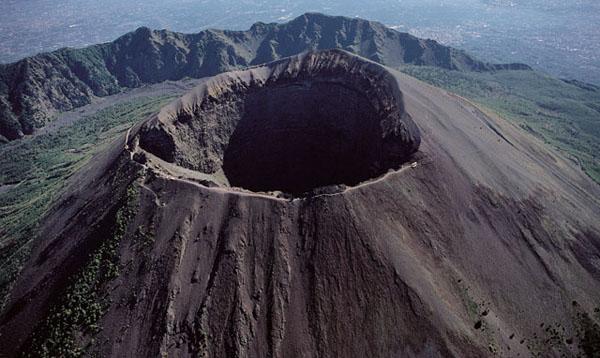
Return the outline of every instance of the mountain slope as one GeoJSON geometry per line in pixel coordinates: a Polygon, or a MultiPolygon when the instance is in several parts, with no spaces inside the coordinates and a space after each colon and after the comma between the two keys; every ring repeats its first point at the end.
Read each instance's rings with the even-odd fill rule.
{"type": "Polygon", "coordinates": [[[55,112],[69,110],[89,103],[93,97],[116,93],[124,89],[167,80],[177,80],[186,77],[199,78],[213,75],[231,69],[264,63],[312,49],[340,48],[389,66],[408,64],[436,66],[447,69],[482,71],[505,69],[530,69],[524,64],[497,65],[478,61],[462,51],[441,45],[431,40],[424,40],[390,29],[379,23],[363,20],[309,13],[283,24],[256,24],[246,31],[207,30],[196,34],[182,34],[164,30],[158,31],[141,28],[112,42],[81,49],[64,49],[31,57],[12,64],[0,65],[0,139],[16,139],[47,123],[55,112]]]}
{"type": "Polygon", "coordinates": [[[535,71],[503,71],[483,73],[450,71],[426,66],[402,66],[400,70],[423,81],[468,98],[494,111],[503,117],[510,120],[529,132],[552,146],[560,149],[562,153],[580,165],[591,178],[600,184],[600,104],[600,87],[575,81],[563,81],[535,71]]]}
{"type": "Polygon", "coordinates": [[[4,302],[11,285],[29,254],[32,239],[37,236],[37,224],[51,206],[53,200],[60,196],[68,178],[88,161],[95,154],[123,133],[132,125],[143,120],[169,102],[170,97],[152,96],[136,100],[129,99],[124,103],[100,110],[69,126],[65,126],[53,132],[42,133],[34,137],[21,140],[0,148],[0,214],[0,307],[4,307],[4,302]]]}
{"type": "Polygon", "coordinates": [[[133,128],[70,180],[69,189],[46,219],[31,256],[13,290],[5,313],[0,318],[0,351],[9,356],[65,356],[86,354],[104,356],[384,357],[397,356],[592,356],[599,351],[600,243],[600,188],[573,164],[501,118],[488,116],[464,99],[372,62],[338,50],[308,53],[247,70],[217,75],[133,128]],[[299,173],[298,161],[311,170],[299,173]],[[349,162],[357,169],[343,172],[349,162]],[[271,169],[268,175],[255,169],[271,169]]]}

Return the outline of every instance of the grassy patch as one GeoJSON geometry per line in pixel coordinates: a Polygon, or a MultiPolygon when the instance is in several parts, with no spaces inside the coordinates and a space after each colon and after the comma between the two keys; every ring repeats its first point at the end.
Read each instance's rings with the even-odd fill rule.
{"type": "Polygon", "coordinates": [[[95,114],[82,119],[69,126],[60,129],[55,132],[0,145],[0,222],[0,303],[4,301],[6,294],[25,260],[28,256],[33,239],[36,235],[37,224],[62,189],[67,178],[80,168],[98,151],[133,124],[152,114],[169,101],[171,97],[156,97],[139,99],[102,110],[95,114]]]}
{"type": "Polygon", "coordinates": [[[48,316],[35,332],[32,341],[30,352],[26,357],[80,357],[84,352],[84,347],[80,346],[76,336],[79,332],[94,333],[100,329],[98,322],[106,310],[109,304],[103,293],[102,286],[119,276],[119,245],[127,231],[128,225],[134,217],[136,213],[137,186],[133,182],[128,188],[125,199],[116,213],[112,233],[91,256],[86,266],[78,273],[62,298],[59,305],[53,308],[48,316]]]}
{"type": "Polygon", "coordinates": [[[587,86],[577,83],[568,83],[534,71],[504,71],[480,73],[452,71],[429,67],[406,66],[399,70],[433,85],[449,90],[491,109],[503,117],[511,120],[530,133],[559,149],[569,157],[577,161],[591,178],[600,184],[600,87],[587,86]]]}

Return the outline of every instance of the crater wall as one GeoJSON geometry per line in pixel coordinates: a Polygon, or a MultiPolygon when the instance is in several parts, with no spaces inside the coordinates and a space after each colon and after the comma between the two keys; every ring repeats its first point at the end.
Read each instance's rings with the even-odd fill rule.
{"type": "Polygon", "coordinates": [[[169,162],[208,174],[223,172],[231,185],[254,191],[268,191],[277,190],[297,194],[323,186],[339,184],[354,185],[398,167],[417,151],[420,143],[420,133],[404,106],[402,94],[393,76],[381,66],[339,50],[329,50],[309,53],[265,66],[218,76],[163,110],[143,128],[140,139],[142,148],[169,162]]]}

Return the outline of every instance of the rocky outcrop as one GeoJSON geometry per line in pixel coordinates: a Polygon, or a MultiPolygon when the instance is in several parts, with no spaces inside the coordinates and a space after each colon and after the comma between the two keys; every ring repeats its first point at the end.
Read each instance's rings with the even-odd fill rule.
{"type": "Polygon", "coordinates": [[[448,69],[472,71],[485,71],[507,69],[530,69],[526,65],[514,64],[506,65],[488,64],[474,59],[462,51],[441,45],[431,40],[423,40],[388,28],[377,22],[309,13],[283,24],[256,24],[246,31],[207,30],[196,34],[182,34],[163,30],[159,31],[141,28],[112,42],[80,49],[64,49],[31,57],[12,64],[0,65],[0,135],[10,139],[16,139],[47,123],[53,113],[72,109],[90,103],[92,96],[103,96],[145,84],[180,79],[185,77],[198,78],[210,76],[233,69],[260,64],[314,49],[340,48],[377,62],[391,66],[406,64],[437,66],[448,69]]]}

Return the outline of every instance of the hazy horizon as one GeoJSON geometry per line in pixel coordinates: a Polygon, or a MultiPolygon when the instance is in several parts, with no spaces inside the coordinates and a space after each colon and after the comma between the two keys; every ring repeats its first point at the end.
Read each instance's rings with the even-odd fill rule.
{"type": "Polygon", "coordinates": [[[522,62],[559,77],[572,78],[600,84],[600,36],[596,29],[600,4],[587,0],[577,0],[566,3],[554,1],[482,0],[463,0],[455,1],[433,0],[420,1],[410,0],[399,1],[383,0],[374,1],[367,7],[357,2],[327,1],[285,1],[281,2],[227,1],[212,2],[185,0],[148,1],[34,0],[20,1],[10,0],[0,4],[0,62],[12,62],[27,56],[64,47],[82,47],[112,40],[141,26],[184,32],[197,32],[207,28],[242,30],[249,28],[254,22],[285,22],[306,12],[319,12],[331,15],[354,16],[381,22],[397,30],[466,50],[483,60],[495,62],[522,62]]]}

